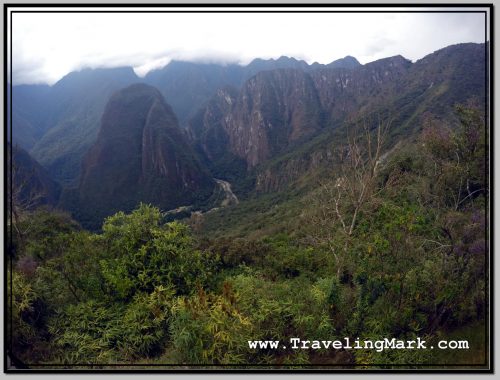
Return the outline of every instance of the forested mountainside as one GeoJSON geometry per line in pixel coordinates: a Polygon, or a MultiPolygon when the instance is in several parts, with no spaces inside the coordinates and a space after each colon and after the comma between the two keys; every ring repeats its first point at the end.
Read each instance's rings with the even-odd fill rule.
{"type": "Polygon", "coordinates": [[[13,147],[13,201],[9,246],[12,313],[12,355],[35,369],[38,364],[107,368],[110,364],[170,365],[174,368],[247,365],[286,368],[320,365],[335,368],[400,368],[487,367],[489,294],[489,126],[486,67],[488,44],[460,44],[441,49],[414,63],[398,55],[362,65],[350,56],[329,65],[308,64],[289,58],[254,61],[246,67],[173,62],[139,80],[131,69],[87,70],[70,74],[53,86],[14,86],[13,147]],[[314,341],[354,338],[414,340],[420,337],[434,347],[440,340],[468,340],[468,350],[405,350],[295,349],[289,345],[292,336],[314,341]],[[45,160],[60,159],[71,174],[64,178],[45,160]],[[249,341],[279,342],[279,349],[250,347],[249,341]],[[65,88],[65,95],[52,104],[52,94],[65,88]],[[44,194],[43,201],[31,206],[35,194],[44,194]]]}

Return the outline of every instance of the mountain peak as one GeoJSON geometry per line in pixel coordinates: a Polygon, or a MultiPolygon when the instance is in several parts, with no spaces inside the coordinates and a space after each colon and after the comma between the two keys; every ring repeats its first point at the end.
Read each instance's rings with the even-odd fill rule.
{"type": "Polygon", "coordinates": [[[378,68],[385,67],[394,67],[409,68],[412,64],[412,62],[401,55],[395,55],[397,56],[393,56],[385,58],[370,62],[363,66],[368,67],[378,68]]]}
{"type": "MultiPolygon", "coordinates": [[[[131,210],[140,202],[150,203],[164,209],[174,208],[186,204],[192,204],[196,200],[207,199],[211,194],[215,184],[208,172],[201,164],[188,142],[171,108],[157,89],[149,85],[138,83],[129,86],[115,93],[111,98],[105,108],[97,141],[90,149],[84,161],[79,189],[80,197],[80,213],[87,214],[86,208],[92,204],[99,210],[97,221],[119,210],[131,210]]],[[[93,220],[95,214],[87,217],[93,220]]]]}
{"type": "Polygon", "coordinates": [[[327,65],[326,66],[330,68],[355,68],[362,65],[358,61],[355,57],[347,55],[346,57],[333,61],[327,65]]]}

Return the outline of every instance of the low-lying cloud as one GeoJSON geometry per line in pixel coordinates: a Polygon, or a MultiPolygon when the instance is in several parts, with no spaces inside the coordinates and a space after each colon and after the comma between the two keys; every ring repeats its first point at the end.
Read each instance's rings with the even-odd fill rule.
{"type": "Polygon", "coordinates": [[[52,84],[69,72],[85,68],[132,66],[139,76],[144,76],[151,70],[161,68],[172,60],[181,60],[201,62],[246,64],[255,58],[277,58],[283,55],[305,60],[309,63],[327,63],[347,55],[355,56],[362,64],[388,56],[400,54],[413,61],[443,47],[460,42],[484,42],[485,18],[483,13],[258,13],[51,13],[13,13],[12,51],[13,55],[12,75],[14,84],[39,83],[52,84]]]}

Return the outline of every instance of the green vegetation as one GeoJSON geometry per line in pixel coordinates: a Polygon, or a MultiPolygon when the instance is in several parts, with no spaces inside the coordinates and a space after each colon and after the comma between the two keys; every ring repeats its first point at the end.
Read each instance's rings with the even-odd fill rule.
{"type": "Polygon", "coordinates": [[[99,234],[83,230],[65,214],[42,209],[20,211],[14,225],[10,252],[14,267],[9,278],[12,307],[12,354],[32,367],[41,364],[104,367],[109,364],[176,364],[180,366],[229,365],[264,365],[289,368],[300,365],[341,365],[345,368],[404,364],[413,369],[422,364],[472,365],[486,362],[488,332],[484,331],[487,315],[487,214],[489,198],[485,156],[488,148],[484,121],[474,108],[457,107],[458,126],[451,128],[429,122],[415,141],[400,144],[385,158],[382,153],[386,131],[381,127],[351,135],[339,149],[338,161],[316,189],[306,188],[252,197],[235,206],[205,214],[199,231],[177,221],[166,223],[159,209],[143,204],[129,214],[120,212],[106,219],[99,234]],[[288,348],[271,349],[250,349],[247,341],[264,340],[287,342],[294,336],[309,340],[366,339],[414,339],[418,336],[431,342],[443,339],[469,339],[470,348],[466,354],[457,350],[304,350],[288,348]]]}

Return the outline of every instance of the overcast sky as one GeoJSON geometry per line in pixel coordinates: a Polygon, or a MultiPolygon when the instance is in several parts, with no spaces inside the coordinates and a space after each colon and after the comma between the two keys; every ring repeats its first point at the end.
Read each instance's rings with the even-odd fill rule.
{"type": "Polygon", "coordinates": [[[173,59],[193,61],[248,64],[253,58],[277,58],[284,55],[312,62],[327,63],[347,55],[355,56],[362,64],[386,57],[400,54],[413,61],[448,45],[465,42],[484,42],[484,13],[351,13],[347,14],[333,13],[266,13],[210,14],[206,13],[176,14],[167,13],[139,14],[111,13],[14,13],[12,25],[13,84],[40,83],[54,83],[69,72],[83,68],[132,66],[139,76],[145,75],[149,70],[163,66],[173,59]]]}

